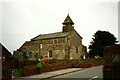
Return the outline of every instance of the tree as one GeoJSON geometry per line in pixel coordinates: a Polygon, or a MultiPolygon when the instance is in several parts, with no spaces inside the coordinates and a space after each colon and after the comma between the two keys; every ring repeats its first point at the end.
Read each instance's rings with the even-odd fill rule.
{"type": "Polygon", "coordinates": [[[114,35],[107,31],[99,31],[101,30],[98,31],[93,35],[92,42],[90,42],[90,44],[88,48],[89,48],[89,54],[93,56],[96,56],[103,57],[103,51],[104,47],[111,45],[113,45],[119,41],[116,41],[116,37],[114,35]]]}

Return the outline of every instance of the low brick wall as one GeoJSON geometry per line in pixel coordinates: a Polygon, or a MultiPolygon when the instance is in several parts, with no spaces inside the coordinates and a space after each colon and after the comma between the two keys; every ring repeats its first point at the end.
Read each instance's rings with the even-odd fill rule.
{"type": "Polygon", "coordinates": [[[72,67],[72,65],[68,63],[68,64],[61,65],[63,64],[59,65],[47,66],[42,68],[42,73],[52,71],[63,69],[70,68],[72,67]]]}
{"type": "Polygon", "coordinates": [[[26,76],[35,75],[36,73],[35,69],[36,69],[35,65],[32,65],[28,66],[24,66],[22,70],[22,76],[26,76]]]}
{"type": "Polygon", "coordinates": [[[58,70],[62,69],[66,69],[72,67],[72,65],[68,63],[66,64],[62,65],[64,64],[59,65],[61,64],[57,65],[47,66],[42,67],[44,68],[38,69],[37,69],[35,65],[24,66],[22,72],[22,76],[28,76],[42,73],[47,72],[58,70]]]}
{"type": "Polygon", "coordinates": [[[102,60],[96,59],[89,59],[87,60],[80,61],[77,63],[73,63],[73,67],[76,68],[89,68],[90,67],[102,65],[102,60]]]}
{"type": "Polygon", "coordinates": [[[101,60],[96,61],[96,59],[87,59],[89,60],[77,61],[79,60],[75,60],[61,61],[63,60],[59,61],[55,61],[53,60],[42,68],[43,69],[38,69],[37,70],[36,65],[28,65],[23,67],[22,72],[22,76],[27,76],[39,74],[41,73],[53,71],[62,69],[73,68],[87,68],[99,65],[101,64],[101,60]]]}

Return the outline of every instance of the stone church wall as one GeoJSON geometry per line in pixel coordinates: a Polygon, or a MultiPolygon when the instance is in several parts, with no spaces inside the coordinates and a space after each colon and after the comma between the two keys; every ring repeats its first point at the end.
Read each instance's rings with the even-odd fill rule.
{"type": "Polygon", "coordinates": [[[49,57],[49,51],[52,51],[52,58],[57,59],[64,59],[65,53],[64,48],[65,50],[66,45],[65,38],[56,38],[54,39],[53,40],[53,44],[47,44],[43,45],[42,51],[42,55],[45,57],[49,57]]]}
{"type": "Polygon", "coordinates": [[[69,43],[71,48],[70,53],[70,58],[73,59],[80,59],[80,55],[81,57],[83,55],[82,46],[82,41],[79,35],[74,31],[72,31],[68,38],[69,38],[68,44],[69,43]]]}

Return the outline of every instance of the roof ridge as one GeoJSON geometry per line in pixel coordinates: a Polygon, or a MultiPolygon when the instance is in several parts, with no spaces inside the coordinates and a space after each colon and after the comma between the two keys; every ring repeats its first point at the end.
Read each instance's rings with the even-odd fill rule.
{"type": "Polygon", "coordinates": [[[39,35],[31,39],[32,40],[44,39],[51,38],[63,37],[67,36],[69,32],[63,32],[65,33],[61,32],[56,32],[54,33],[42,34],[39,35]]]}

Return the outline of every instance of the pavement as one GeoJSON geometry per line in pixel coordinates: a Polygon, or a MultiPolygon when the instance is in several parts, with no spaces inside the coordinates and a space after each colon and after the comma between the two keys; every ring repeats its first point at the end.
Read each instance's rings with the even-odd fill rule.
{"type": "Polygon", "coordinates": [[[47,72],[40,74],[29,76],[25,77],[21,77],[20,80],[23,79],[36,79],[34,78],[41,79],[47,79],[58,76],[70,73],[78,71],[83,70],[83,68],[69,68],[67,69],[57,70],[55,71],[47,72]]]}
{"type": "Polygon", "coordinates": [[[103,74],[102,65],[100,66],[96,66],[88,68],[86,68],[83,70],[78,71],[71,73],[67,74],[54,77],[53,78],[49,78],[49,80],[60,79],[70,79],[70,80],[72,79],[75,80],[73,79],[78,80],[103,80],[103,74]]]}

